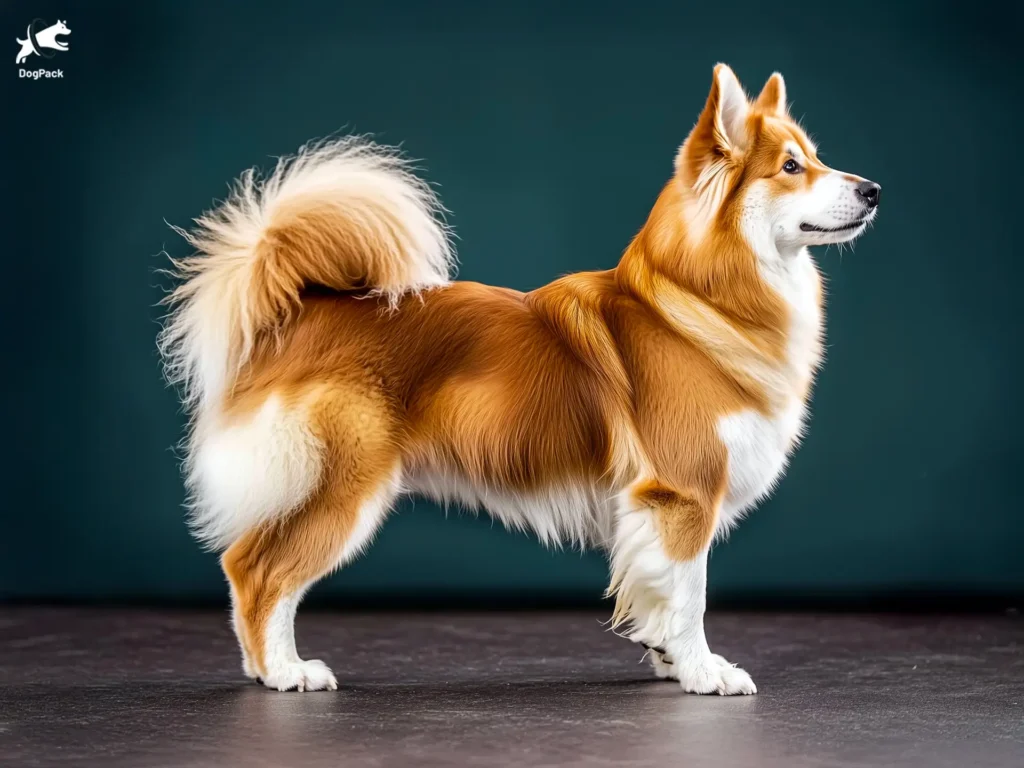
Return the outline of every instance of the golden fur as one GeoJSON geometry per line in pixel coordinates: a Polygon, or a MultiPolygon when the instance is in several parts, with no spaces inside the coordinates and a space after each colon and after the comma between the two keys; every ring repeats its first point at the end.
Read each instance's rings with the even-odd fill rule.
{"type": "MultiPolygon", "coordinates": [[[[224,529],[208,540],[226,549],[222,561],[236,601],[236,624],[251,673],[266,677],[263,642],[271,612],[283,595],[299,592],[338,565],[361,509],[399,468],[405,477],[433,474],[497,494],[522,497],[556,488],[588,486],[610,495],[629,489],[634,501],[653,511],[667,558],[686,562],[705,550],[714,535],[727,482],[728,454],[716,430],[721,417],[750,410],[770,416],[787,401],[808,398],[812,369],[796,369],[787,358],[791,310],[759,271],[757,258],[737,224],[745,185],[765,178],[779,196],[797,185],[810,185],[823,170],[808,139],[786,113],[784,83],[774,75],[738,125],[730,125],[717,71],[704,111],[678,154],[675,171],[616,269],[568,275],[530,293],[466,282],[445,283],[451,255],[445,238],[416,216],[437,214],[439,206],[396,156],[359,140],[315,147],[295,160],[298,174],[346,156],[402,174],[414,198],[407,209],[389,208],[351,188],[323,196],[330,183],[318,183],[266,211],[258,182],[247,175],[232,202],[204,218],[190,240],[201,254],[179,265],[184,281],[171,300],[178,305],[162,338],[172,377],[184,381],[194,417],[193,451],[206,436],[231,424],[244,425],[273,394],[284,408],[303,413],[314,444],[322,449],[322,469],[299,503],[242,531],[224,529]],[[786,142],[797,142],[809,162],[801,176],[780,175],[786,142]],[[224,324],[217,351],[195,350],[212,322],[224,324]],[[203,354],[223,355],[223,362],[203,362],[203,354]]],[[[283,189],[295,179],[287,166],[284,175],[283,189]]],[[[629,619],[628,595],[618,613],[629,619]]]]}

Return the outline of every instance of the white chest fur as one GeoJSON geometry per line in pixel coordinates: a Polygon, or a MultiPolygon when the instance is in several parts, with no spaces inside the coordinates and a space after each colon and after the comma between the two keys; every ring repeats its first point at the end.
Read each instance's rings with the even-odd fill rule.
{"type": "Polygon", "coordinates": [[[748,410],[728,415],[719,420],[718,433],[728,452],[728,485],[719,520],[719,530],[726,530],[735,525],[742,514],[770,493],[782,475],[791,452],[799,440],[806,408],[802,401],[795,399],[788,407],[772,417],[767,417],[756,411],[748,410]]]}
{"type": "Polygon", "coordinates": [[[728,452],[728,484],[719,523],[720,533],[736,524],[742,514],[771,492],[783,473],[790,455],[801,437],[807,408],[804,395],[821,355],[821,329],[822,323],[819,276],[808,251],[804,249],[789,258],[761,264],[763,278],[778,292],[789,308],[790,320],[785,364],[793,383],[793,396],[769,416],[754,410],[739,411],[720,418],[717,432],[728,452]]]}

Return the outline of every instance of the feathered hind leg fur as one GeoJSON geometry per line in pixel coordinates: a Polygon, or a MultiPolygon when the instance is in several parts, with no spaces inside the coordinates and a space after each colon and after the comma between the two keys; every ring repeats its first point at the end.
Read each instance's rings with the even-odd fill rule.
{"type": "Polygon", "coordinates": [[[305,661],[298,655],[294,634],[295,611],[307,589],[323,576],[352,559],[367,545],[400,492],[400,470],[388,415],[375,398],[350,391],[338,391],[320,395],[311,408],[312,427],[324,445],[323,474],[319,486],[300,507],[286,515],[252,528],[226,549],[221,562],[231,587],[234,622],[243,656],[246,673],[279,690],[306,690],[335,689],[338,685],[330,669],[320,660],[305,661]]]}

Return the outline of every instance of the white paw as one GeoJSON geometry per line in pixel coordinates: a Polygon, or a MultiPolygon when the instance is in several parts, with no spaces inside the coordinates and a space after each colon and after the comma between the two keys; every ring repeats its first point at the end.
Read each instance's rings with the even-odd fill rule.
{"type": "Polygon", "coordinates": [[[300,692],[323,690],[337,690],[338,685],[336,679],[329,668],[320,660],[301,661],[289,662],[269,671],[263,682],[267,687],[276,689],[280,691],[286,691],[294,689],[300,692]]]}
{"type": "Polygon", "coordinates": [[[649,652],[649,657],[656,676],[661,679],[677,679],[673,665],[665,661],[664,657],[656,651],[653,650],[649,652]]]}
{"type": "MultiPolygon", "coordinates": [[[[679,678],[675,668],[675,664],[670,661],[667,656],[652,648],[648,652],[648,658],[650,659],[653,670],[658,678],[663,679],[678,680],[679,678]]],[[[720,666],[735,667],[735,665],[729,662],[723,657],[717,654],[710,654],[713,661],[720,666]]]]}
{"type": "Polygon", "coordinates": [[[731,663],[726,659],[720,655],[712,653],[711,656],[714,661],[721,666],[736,667],[736,665],[731,663]]]}
{"type": "Polygon", "coordinates": [[[756,687],[748,673],[715,654],[710,654],[701,661],[681,668],[677,665],[673,668],[685,692],[704,694],[717,693],[721,695],[748,695],[757,693],[756,687]]]}

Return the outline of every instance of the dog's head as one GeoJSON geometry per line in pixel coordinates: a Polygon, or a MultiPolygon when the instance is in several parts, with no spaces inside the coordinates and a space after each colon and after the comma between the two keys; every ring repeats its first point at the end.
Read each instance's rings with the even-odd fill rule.
{"type": "Polygon", "coordinates": [[[715,68],[710,94],[698,122],[677,155],[676,172],[678,181],[694,192],[686,214],[690,224],[697,227],[722,226],[738,227],[755,248],[769,242],[782,253],[805,246],[847,242],[859,236],[876,215],[881,186],[861,177],[829,168],[819,160],[813,143],[787,112],[785,84],[781,75],[773,74],[755,101],[750,101],[732,70],[722,63],[715,68]]]}

